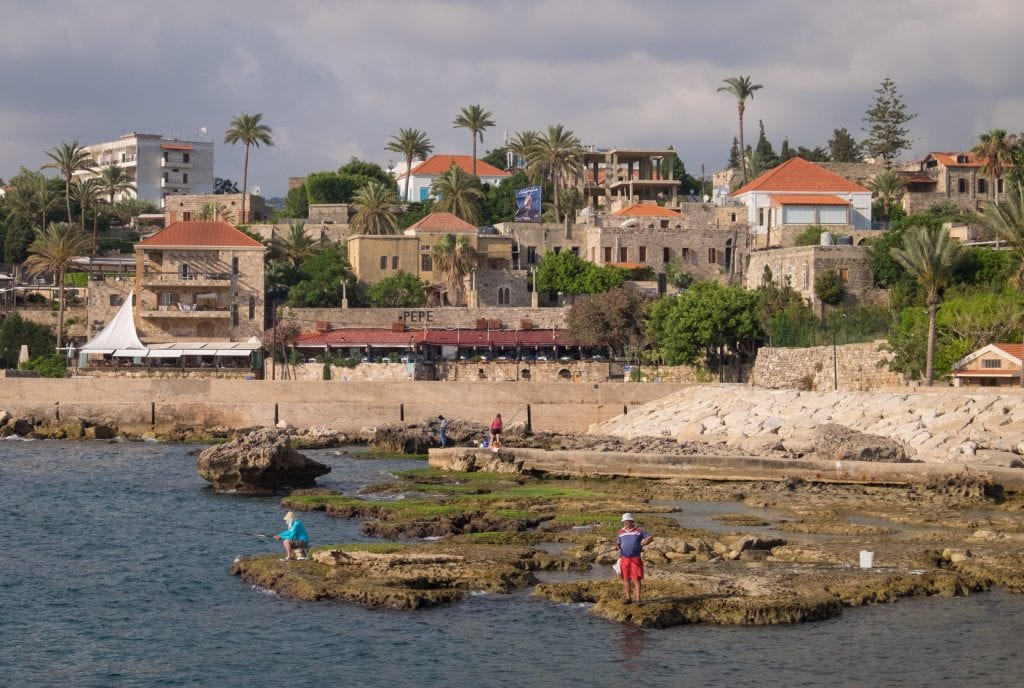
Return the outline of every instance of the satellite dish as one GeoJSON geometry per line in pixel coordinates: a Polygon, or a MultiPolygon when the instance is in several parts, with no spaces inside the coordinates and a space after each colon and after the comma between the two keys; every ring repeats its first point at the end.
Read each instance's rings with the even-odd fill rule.
{"type": "Polygon", "coordinates": [[[704,194],[703,196],[703,200],[706,204],[710,199],[710,197],[708,194],[704,194]]]}
{"type": "Polygon", "coordinates": [[[260,186],[256,185],[253,185],[251,189],[251,194],[254,195],[259,195],[261,194],[261,190],[260,186]]]}

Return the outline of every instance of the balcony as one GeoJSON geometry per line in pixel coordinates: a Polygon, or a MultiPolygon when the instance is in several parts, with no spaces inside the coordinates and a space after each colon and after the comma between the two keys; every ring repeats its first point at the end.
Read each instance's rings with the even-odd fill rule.
{"type": "Polygon", "coordinates": [[[230,286],[232,275],[227,272],[189,273],[184,275],[178,272],[146,272],[142,278],[142,286],[147,287],[164,287],[168,286],[191,287],[217,287],[226,288],[230,286]]]}
{"type": "Polygon", "coordinates": [[[184,181],[177,181],[166,179],[161,179],[161,188],[182,188],[189,187],[191,183],[184,181]]]}
{"type": "Polygon", "coordinates": [[[192,161],[186,162],[179,160],[173,160],[161,159],[161,168],[186,169],[191,169],[193,165],[192,161]]]}
{"type": "Polygon", "coordinates": [[[156,310],[144,310],[140,313],[144,319],[229,319],[231,314],[229,308],[223,308],[215,306],[206,306],[195,304],[176,303],[159,305],[156,310]]]}

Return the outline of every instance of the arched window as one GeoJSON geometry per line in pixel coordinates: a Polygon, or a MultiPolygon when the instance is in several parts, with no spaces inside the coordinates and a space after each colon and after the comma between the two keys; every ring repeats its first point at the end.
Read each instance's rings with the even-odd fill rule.
{"type": "Polygon", "coordinates": [[[391,260],[391,264],[392,270],[398,270],[399,268],[399,256],[393,256],[391,260]]]}
{"type": "Polygon", "coordinates": [[[505,287],[503,291],[504,291],[504,305],[511,305],[510,291],[510,287],[505,287]]]}
{"type": "Polygon", "coordinates": [[[388,260],[387,256],[381,256],[380,259],[380,269],[383,270],[387,270],[388,264],[388,260]]]}

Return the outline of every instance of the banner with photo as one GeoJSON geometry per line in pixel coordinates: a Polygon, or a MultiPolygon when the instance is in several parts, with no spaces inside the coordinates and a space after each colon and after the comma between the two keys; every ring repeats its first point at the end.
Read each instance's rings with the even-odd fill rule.
{"type": "Polygon", "coordinates": [[[541,222],[541,186],[532,186],[521,188],[516,190],[516,200],[517,208],[514,219],[515,222],[520,222],[537,223],[541,222]]]}

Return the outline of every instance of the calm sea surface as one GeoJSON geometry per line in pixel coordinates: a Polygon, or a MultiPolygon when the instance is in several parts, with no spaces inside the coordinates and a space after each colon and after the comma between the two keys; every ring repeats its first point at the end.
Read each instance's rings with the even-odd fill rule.
{"type": "MultiPolygon", "coordinates": [[[[771,628],[682,627],[659,631],[620,625],[592,617],[584,606],[555,606],[524,593],[476,596],[452,607],[409,613],[370,610],[343,603],[297,603],[254,589],[228,573],[235,556],[279,551],[276,542],[255,536],[283,529],[278,499],[213,494],[196,474],[189,446],[148,443],[85,443],[1,441],[0,446],[0,522],[7,540],[0,558],[0,686],[620,686],[1024,686],[1024,597],[998,591],[957,599],[921,599],[846,611],[838,620],[771,628]]],[[[325,451],[308,453],[335,468],[321,484],[351,492],[362,484],[380,481],[387,471],[422,465],[417,461],[357,459],[325,451]]],[[[313,513],[303,517],[316,543],[363,540],[358,524],[313,513]]]]}

